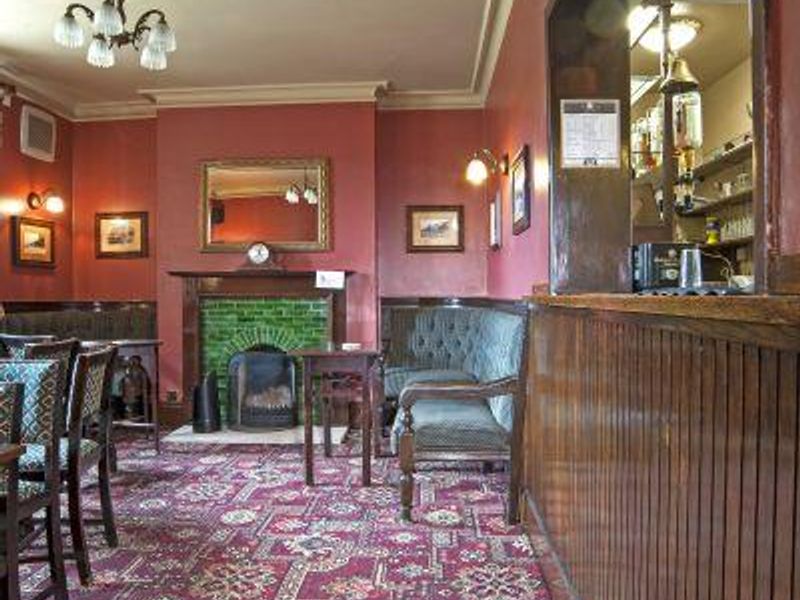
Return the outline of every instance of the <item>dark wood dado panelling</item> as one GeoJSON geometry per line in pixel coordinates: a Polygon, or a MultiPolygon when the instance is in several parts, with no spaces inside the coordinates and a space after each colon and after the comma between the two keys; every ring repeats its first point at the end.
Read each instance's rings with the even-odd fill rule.
{"type": "Polygon", "coordinates": [[[139,301],[134,300],[130,301],[0,301],[1,312],[8,314],[42,312],[55,312],[71,310],[98,312],[131,308],[150,307],[155,308],[156,303],[152,301],[139,301]]]}
{"type": "Polygon", "coordinates": [[[526,418],[524,486],[579,594],[584,600],[800,599],[800,473],[798,367],[798,323],[750,328],[751,339],[743,340],[729,334],[746,323],[540,305],[534,306],[531,335],[529,404],[526,418]]]}

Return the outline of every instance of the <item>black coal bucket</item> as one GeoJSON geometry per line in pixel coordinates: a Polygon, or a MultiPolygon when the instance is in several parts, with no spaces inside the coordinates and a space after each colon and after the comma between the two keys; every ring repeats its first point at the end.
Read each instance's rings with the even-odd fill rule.
{"type": "Polygon", "coordinates": [[[193,397],[193,431],[196,433],[209,433],[220,431],[221,427],[221,420],[218,387],[216,373],[212,371],[204,377],[200,384],[194,388],[193,397]]]}

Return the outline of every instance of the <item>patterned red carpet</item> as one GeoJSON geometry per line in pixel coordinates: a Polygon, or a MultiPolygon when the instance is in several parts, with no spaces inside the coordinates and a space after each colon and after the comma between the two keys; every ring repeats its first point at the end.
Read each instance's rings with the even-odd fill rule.
{"type": "MultiPolygon", "coordinates": [[[[360,461],[355,455],[316,460],[317,487],[304,487],[300,446],[236,446],[168,444],[159,458],[142,442],[121,447],[120,470],[113,482],[120,547],[112,551],[105,546],[99,526],[90,526],[94,585],[81,590],[73,567],[69,565],[70,598],[81,600],[307,600],[454,599],[475,600],[550,599],[530,543],[520,528],[506,528],[502,512],[504,474],[483,475],[478,472],[422,468],[418,480],[420,503],[414,524],[404,524],[398,520],[397,468],[394,459],[377,460],[373,488],[360,487],[360,461]]],[[[44,567],[23,567],[23,592],[31,593],[47,575],[44,567]]],[[[87,515],[99,517],[96,488],[85,488],[87,515]]]]}

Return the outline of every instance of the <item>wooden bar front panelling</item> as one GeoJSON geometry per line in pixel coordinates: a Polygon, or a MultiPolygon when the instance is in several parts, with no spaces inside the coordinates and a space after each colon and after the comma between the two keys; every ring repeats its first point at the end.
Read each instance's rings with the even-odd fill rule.
{"type": "Polygon", "coordinates": [[[577,594],[586,600],[787,600],[800,598],[800,388],[798,384],[800,349],[800,317],[793,320],[785,298],[779,308],[780,318],[770,322],[770,299],[764,299],[765,315],[751,319],[723,319],[574,306],[534,299],[525,439],[524,489],[530,508],[535,508],[577,594]]]}

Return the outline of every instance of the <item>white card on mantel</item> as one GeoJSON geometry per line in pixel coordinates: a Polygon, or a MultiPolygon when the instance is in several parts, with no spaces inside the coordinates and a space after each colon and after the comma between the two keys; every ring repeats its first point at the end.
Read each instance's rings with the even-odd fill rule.
{"type": "Polygon", "coordinates": [[[321,289],[332,289],[341,290],[345,288],[345,271],[316,271],[316,288],[321,289]]]}

